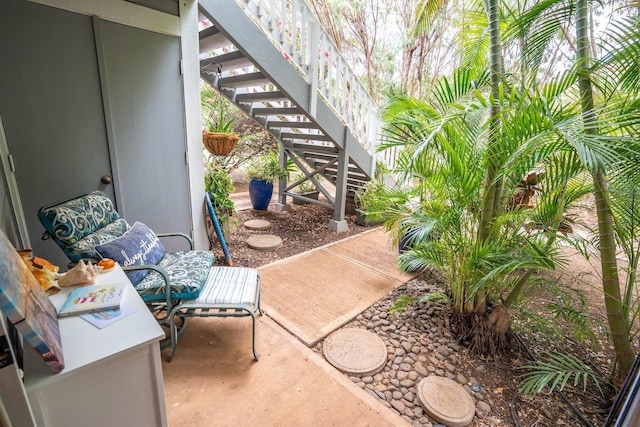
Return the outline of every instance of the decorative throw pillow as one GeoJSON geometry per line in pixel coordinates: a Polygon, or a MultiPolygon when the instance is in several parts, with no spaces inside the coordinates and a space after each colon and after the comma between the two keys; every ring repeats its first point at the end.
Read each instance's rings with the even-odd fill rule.
{"type": "MultiPolygon", "coordinates": [[[[144,224],[140,222],[136,222],[127,232],[120,237],[108,242],[95,247],[96,252],[104,258],[111,258],[123,266],[156,264],[165,256],[166,250],[153,231],[144,224]]],[[[137,270],[126,273],[133,285],[137,284],[148,274],[150,270],[137,270]]]]}

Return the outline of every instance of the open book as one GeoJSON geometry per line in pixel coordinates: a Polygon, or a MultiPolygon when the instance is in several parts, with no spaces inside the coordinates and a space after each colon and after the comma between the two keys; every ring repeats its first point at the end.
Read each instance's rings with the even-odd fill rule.
{"type": "Polygon", "coordinates": [[[87,286],[74,289],[58,312],[58,318],[76,315],[99,312],[109,310],[119,309],[123,296],[125,283],[113,283],[111,284],[87,286]]]}

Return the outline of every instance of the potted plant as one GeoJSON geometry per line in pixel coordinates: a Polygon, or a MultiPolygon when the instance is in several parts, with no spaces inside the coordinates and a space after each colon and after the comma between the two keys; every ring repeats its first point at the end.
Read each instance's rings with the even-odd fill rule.
{"type": "Polygon", "coordinates": [[[229,198],[234,189],[232,180],[226,170],[212,162],[206,166],[204,177],[205,187],[205,191],[209,194],[217,216],[222,227],[227,227],[233,223],[232,219],[235,213],[233,201],[229,198]]]}
{"type": "Polygon", "coordinates": [[[273,181],[286,178],[288,174],[288,170],[281,166],[276,152],[269,152],[271,153],[255,158],[247,164],[246,172],[249,180],[249,192],[252,205],[254,210],[266,210],[270,203],[273,192],[273,181]]]}
{"type": "MultiPolygon", "coordinates": [[[[319,192],[310,180],[303,180],[299,185],[295,187],[294,191],[298,194],[306,198],[311,199],[318,200],[319,196],[319,192]]],[[[293,198],[293,204],[302,204],[309,203],[304,200],[297,198],[293,198]]],[[[297,174],[294,181],[298,181],[304,179],[305,176],[302,174],[297,174]]]]}
{"type": "Polygon", "coordinates": [[[210,108],[206,123],[205,130],[203,130],[203,144],[212,155],[221,155],[225,156],[231,153],[236,146],[241,135],[233,132],[234,117],[226,118],[225,115],[226,109],[223,101],[217,110],[210,108]]]}

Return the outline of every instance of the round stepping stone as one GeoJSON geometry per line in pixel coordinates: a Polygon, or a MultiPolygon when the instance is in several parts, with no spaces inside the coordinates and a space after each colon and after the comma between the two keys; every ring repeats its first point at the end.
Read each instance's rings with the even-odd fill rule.
{"type": "Polygon", "coordinates": [[[387,349],[382,339],[374,333],[363,329],[355,328],[344,328],[333,333],[326,338],[323,343],[323,353],[328,362],[342,372],[347,374],[364,375],[372,375],[381,371],[385,366],[387,359],[387,349]]]}
{"type": "Polygon", "coordinates": [[[424,410],[434,419],[438,422],[450,427],[466,427],[472,422],[475,412],[475,404],[473,399],[465,390],[461,385],[445,377],[433,376],[429,376],[420,381],[417,388],[417,395],[424,410]]]}
{"type": "Polygon", "coordinates": [[[250,230],[261,231],[267,230],[272,227],[271,226],[271,222],[267,221],[268,220],[256,219],[252,219],[244,222],[244,227],[250,230]]]}
{"type": "Polygon", "coordinates": [[[265,235],[258,235],[250,236],[246,241],[249,248],[257,250],[263,250],[267,251],[270,250],[274,250],[282,246],[282,240],[280,237],[273,235],[265,235]]]}

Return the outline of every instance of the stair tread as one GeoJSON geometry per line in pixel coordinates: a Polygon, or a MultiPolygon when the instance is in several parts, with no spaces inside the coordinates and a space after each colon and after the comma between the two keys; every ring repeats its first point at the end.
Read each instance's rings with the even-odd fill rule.
{"type": "Polygon", "coordinates": [[[259,108],[254,108],[252,111],[254,116],[271,116],[269,115],[278,116],[295,116],[306,115],[303,111],[296,107],[261,107],[259,108]]]}
{"type": "Polygon", "coordinates": [[[243,68],[249,66],[255,66],[242,52],[238,51],[235,51],[200,60],[200,65],[201,69],[215,65],[221,65],[223,72],[226,71],[237,68],[243,68]]]}
{"type": "Polygon", "coordinates": [[[253,72],[249,73],[236,75],[226,77],[222,77],[219,82],[221,87],[244,87],[259,86],[270,83],[269,79],[260,72],[253,72]]]}
{"type": "Polygon", "coordinates": [[[267,121],[267,127],[272,128],[295,128],[314,129],[318,128],[316,124],[312,122],[306,121],[290,121],[272,120],[267,121]]]}
{"type": "Polygon", "coordinates": [[[289,148],[298,155],[319,155],[326,156],[326,158],[336,158],[337,154],[335,146],[332,145],[330,146],[311,144],[303,144],[299,143],[289,148]]]}
{"type": "Polygon", "coordinates": [[[214,26],[204,29],[199,32],[199,50],[200,54],[206,53],[220,48],[226,46],[230,45],[231,43],[223,33],[217,28],[217,27],[214,26]]]}
{"type": "Polygon", "coordinates": [[[281,138],[288,139],[314,140],[319,141],[331,141],[330,137],[325,135],[311,134],[300,133],[286,132],[281,133],[281,138]]]}
{"type": "Polygon", "coordinates": [[[238,94],[236,97],[237,102],[254,102],[267,101],[284,100],[288,100],[286,95],[280,91],[267,91],[265,92],[257,92],[238,94]]]}

